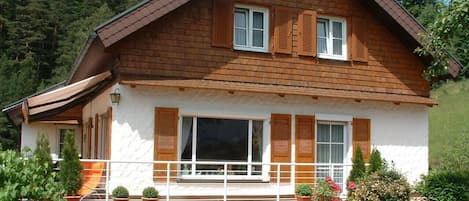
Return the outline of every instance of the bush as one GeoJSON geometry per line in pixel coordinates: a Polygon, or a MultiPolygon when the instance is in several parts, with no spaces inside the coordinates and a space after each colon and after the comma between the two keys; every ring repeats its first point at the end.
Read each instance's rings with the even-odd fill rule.
{"type": "Polygon", "coordinates": [[[354,181],[354,182],[358,181],[364,177],[366,172],[365,169],[365,165],[363,155],[360,146],[357,146],[354,159],[352,160],[353,164],[352,165],[352,169],[349,176],[348,181],[354,181]]]}
{"type": "Polygon", "coordinates": [[[433,170],[427,176],[423,176],[421,181],[416,187],[416,189],[421,195],[426,197],[430,200],[446,201],[450,201],[469,200],[469,191],[466,190],[469,189],[469,171],[465,170],[456,170],[452,171],[448,170],[433,170]]]}
{"type": "Polygon", "coordinates": [[[326,177],[326,179],[319,179],[317,184],[316,191],[315,196],[316,194],[317,199],[325,201],[334,200],[338,200],[339,196],[342,191],[341,187],[332,180],[331,177],[326,177]]]}
{"type": "Polygon", "coordinates": [[[56,174],[51,171],[47,171],[52,169],[47,162],[45,163],[37,154],[33,154],[29,159],[25,156],[32,154],[28,152],[19,153],[12,151],[0,151],[0,200],[50,200],[59,201],[63,200],[63,190],[60,185],[56,181],[56,174]]]}
{"type": "Polygon", "coordinates": [[[367,172],[369,174],[375,173],[374,172],[382,170],[384,166],[384,163],[381,157],[381,156],[380,152],[376,149],[373,149],[370,155],[369,164],[369,166],[367,172]]]}
{"type": "Polygon", "coordinates": [[[36,149],[33,153],[37,156],[40,163],[47,163],[48,171],[52,171],[53,166],[52,163],[52,159],[50,153],[49,139],[48,138],[45,134],[39,134],[39,136],[36,141],[36,149]]]}
{"type": "Polygon", "coordinates": [[[62,151],[63,160],[60,163],[59,179],[64,188],[67,195],[77,195],[80,188],[82,184],[82,180],[81,175],[82,167],[79,160],[79,156],[77,151],[74,145],[75,144],[74,139],[74,135],[70,131],[66,131],[65,138],[64,147],[62,151]]]}
{"type": "Polygon", "coordinates": [[[112,192],[113,199],[114,198],[129,198],[129,193],[127,189],[123,186],[119,186],[115,188],[112,192]]]}
{"type": "Polygon", "coordinates": [[[158,198],[159,194],[158,190],[157,190],[153,187],[147,187],[143,190],[142,194],[144,198],[158,198]]]}
{"type": "Polygon", "coordinates": [[[375,172],[367,176],[357,183],[356,187],[352,194],[351,199],[358,201],[379,201],[383,200],[390,201],[401,201],[410,199],[410,187],[408,183],[404,177],[400,173],[393,169],[386,168],[382,170],[375,172]]]}
{"type": "Polygon", "coordinates": [[[311,196],[312,194],[312,186],[309,184],[299,184],[298,186],[297,184],[295,191],[296,195],[303,196],[311,196]]]}

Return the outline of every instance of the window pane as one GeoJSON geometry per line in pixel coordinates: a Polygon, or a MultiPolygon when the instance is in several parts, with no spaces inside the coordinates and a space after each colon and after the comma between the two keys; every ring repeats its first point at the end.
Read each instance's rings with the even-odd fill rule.
{"type": "Polygon", "coordinates": [[[317,22],[317,36],[320,37],[327,37],[328,33],[327,35],[327,22],[322,20],[317,22]]]}
{"type": "Polygon", "coordinates": [[[193,126],[193,117],[183,117],[182,126],[181,146],[181,159],[184,160],[191,160],[192,158],[192,140],[193,132],[192,134],[193,126]]]}
{"type": "Polygon", "coordinates": [[[252,161],[255,162],[260,162],[262,161],[263,141],[263,121],[252,121],[252,146],[252,161]]]}
{"type": "Polygon", "coordinates": [[[342,23],[338,22],[333,22],[333,37],[336,38],[342,38],[342,23]]]}
{"type": "Polygon", "coordinates": [[[246,28],[247,26],[247,10],[245,9],[236,9],[234,18],[235,20],[235,27],[239,27],[246,28]]]}
{"type": "Polygon", "coordinates": [[[318,38],[318,52],[321,53],[325,53],[329,52],[327,50],[327,42],[325,38],[318,38]]]}
{"type": "Polygon", "coordinates": [[[329,157],[330,149],[329,144],[318,144],[317,147],[317,162],[320,163],[329,163],[329,157]]]}
{"type": "Polygon", "coordinates": [[[235,44],[238,45],[245,45],[243,46],[247,45],[246,36],[246,31],[247,30],[243,29],[236,28],[235,31],[235,44]]]}
{"type": "Polygon", "coordinates": [[[332,137],[332,142],[341,143],[343,143],[344,139],[344,126],[342,125],[332,125],[332,134],[331,139],[332,137]]]}
{"type": "Polygon", "coordinates": [[[342,40],[338,39],[334,39],[333,42],[333,54],[336,55],[342,55],[342,40]]]}
{"type": "Polygon", "coordinates": [[[317,141],[320,142],[330,142],[330,126],[325,124],[318,124],[317,129],[318,127],[318,132],[317,141]]]}
{"type": "Polygon", "coordinates": [[[263,47],[263,31],[259,30],[253,30],[253,46],[256,47],[263,47]]]}
{"type": "Polygon", "coordinates": [[[253,12],[253,28],[258,29],[263,29],[264,27],[263,21],[264,19],[263,15],[264,15],[263,13],[259,12],[253,12]]]}
{"type": "Polygon", "coordinates": [[[343,161],[343,145],[341,144],[332,144],[331,147],[331,162],[334,163],[342,163],[343,161]]]}
{"type": "Polygon", "coordinates": [[[242,120],[218,119],[204,118],[197,118],[197,143],[196,148],[197,160],[208,161],[247,161],[248,139],[248,120],[242,120]]]}

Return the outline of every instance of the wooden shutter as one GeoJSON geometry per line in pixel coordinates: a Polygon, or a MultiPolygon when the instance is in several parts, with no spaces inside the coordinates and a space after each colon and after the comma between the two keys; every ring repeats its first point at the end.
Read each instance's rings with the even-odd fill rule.
{"type": "Polygon", "coordinates": [[[219,47],[231,48],[233,43],[233,0],[213,0],[212,14],[212,46],[219,47]]]}
{"type": "MultiPolygon", "coordinates": [[[[283,114],[272,114],[271,117],[271,162],[278,162],[291,163],[291,115],[283,114]]],[[[284,166],[286,165],[280,167],[281,174],[280,175],[280,182],[290,182],[290,166],[284,166]]],[[[271,181],[276,183],[277,179],[277,166],[273,165],[271,169],[271,181]]]]}
{"type": "Polygon", "coordinates": [[[107,127],[106,132],[107,130],[106,141],[106,159],[109,160],[111,159],[111,154],[112,136],[112,107],[109,107],[107,111],[107,127]]]}
{"type": "MultiPolygon", "coordinates": [[[[296,115],[295,118],[295,129],[296,143],[295,141],[296,149],[296,163],[315,163],[315,116],[310,116],[296,115]]],[[[308,183],[313,184],[315,175],[314,172],[314,166],[296,166],[295,173],[296,183],[308,183]]]]}
{"type": "MultiPolygon", "coordinates": [[[[178,126],[178,108],[155,108],[155,123],[154,146],[154,161],[177,161],[177,140],[178,126]]],[[[154,164],[154,181],[161,182],[166,181],[167,169],[167,164],[154,164]]],[[[175,180],[176,172],[176,164],[170,166],[171,172],[171,180],[175,180]]]]}
{"type": "Polygon", "coordinates": [[[317,15],[316,11],[308,10],[304,10],[299,13],[298,20],[298,54],[305,56],[316,56],[317,50],[317,15]]]}
{"type": "Polygon", "coordinates": [[[276,53],[292,54],[292,20],[291,9],[284,7],[276,7],[275,10],[275,17],[274,21],[275,25],[274,30],[274,49],[276,53]]]}
{"type": "Polygon", "coordinates": [[[367,23],[365,19],[363,18],[357,17],[353,17],[352,20],[352,61],[368,62],[368,56],[367,37],[367,23]]]}
{"type": "Polygon", "coordinates": [[[353,143],[353,156],[355,156],[355,152],[357,147],[360,146],[361,150],[362,150],[365,161],[368,161],[369,156],[371,152],[370,133],[371,128],[370,119],[366,119],[354,118],[353,121],[353,134],[352,139],[353,143]]]}

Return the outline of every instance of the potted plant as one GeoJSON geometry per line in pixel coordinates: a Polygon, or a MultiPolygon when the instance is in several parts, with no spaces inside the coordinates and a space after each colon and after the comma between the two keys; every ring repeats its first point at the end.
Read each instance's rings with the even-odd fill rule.
{"type": "Polygon", "coordinates": [[[114,201],[128,201],[129,199],[129,194],[128,190],[125,187],[121,186],[117,186],[112,192],[112,196],[114,201]]]}
{"type": "Polygon", "coordinates": [[[300,184],[298,185],[297,185],[295,190],[296,198],[297,201],[311,201],[312,191],[312,186],[309,184],[300,184]]]}
{"type": "Polygon", "coordinates": [[[73,133],[67,131],[65,134],[65,138],[64,147],[62,151],[63,160],[60,163],[59,180],[65,191],[65,199],[69,201],[79,201],[80,199],[78,192],[81,187],[82,183],[81,173],[83,168],[82,167],[79,160],[79,156],[77,150],[74,146],[75,142],[73,133]]]}
{"type": "Polygon", "coordinates": [[[159,199],[158,200],[159,195],[159,191],[157,190],[153,187],[148,187],[144,188],[144,189],[142,193],[143,197],[142,198],[143,201],[158,201],[159,199]]]}

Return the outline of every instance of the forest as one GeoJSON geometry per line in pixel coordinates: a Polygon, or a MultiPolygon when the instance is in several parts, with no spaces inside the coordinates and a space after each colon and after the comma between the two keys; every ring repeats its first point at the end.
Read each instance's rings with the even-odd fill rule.
{"type": "MultiPolygon", "coordinates": [[[[116,15],[139,3],[139,0],[0,0],[0,103],[2,107],[50,86],[67,80],[76,56],[95,27],[116,15]]],[[[461,0],[446,1],[438,0],[398,0],[405,7],[428,29],[430,34],[422,37],[426,42],[425,47],[417,49],[415,54],[439,54],[443,59],[437,59],[429,68],[430,74],[438,75],[438,71],[444,68],[445,56],[453,55],[465,66],[458,80],[468,76],[469,48],[467,41],[469,37],[468,18],[469,1],[461,0]]],[[[19,128],[9,121],[5,113],[0,113],[0,144],[2,149],[12,149],[17,150],[19,146],[19,128]]]]}

